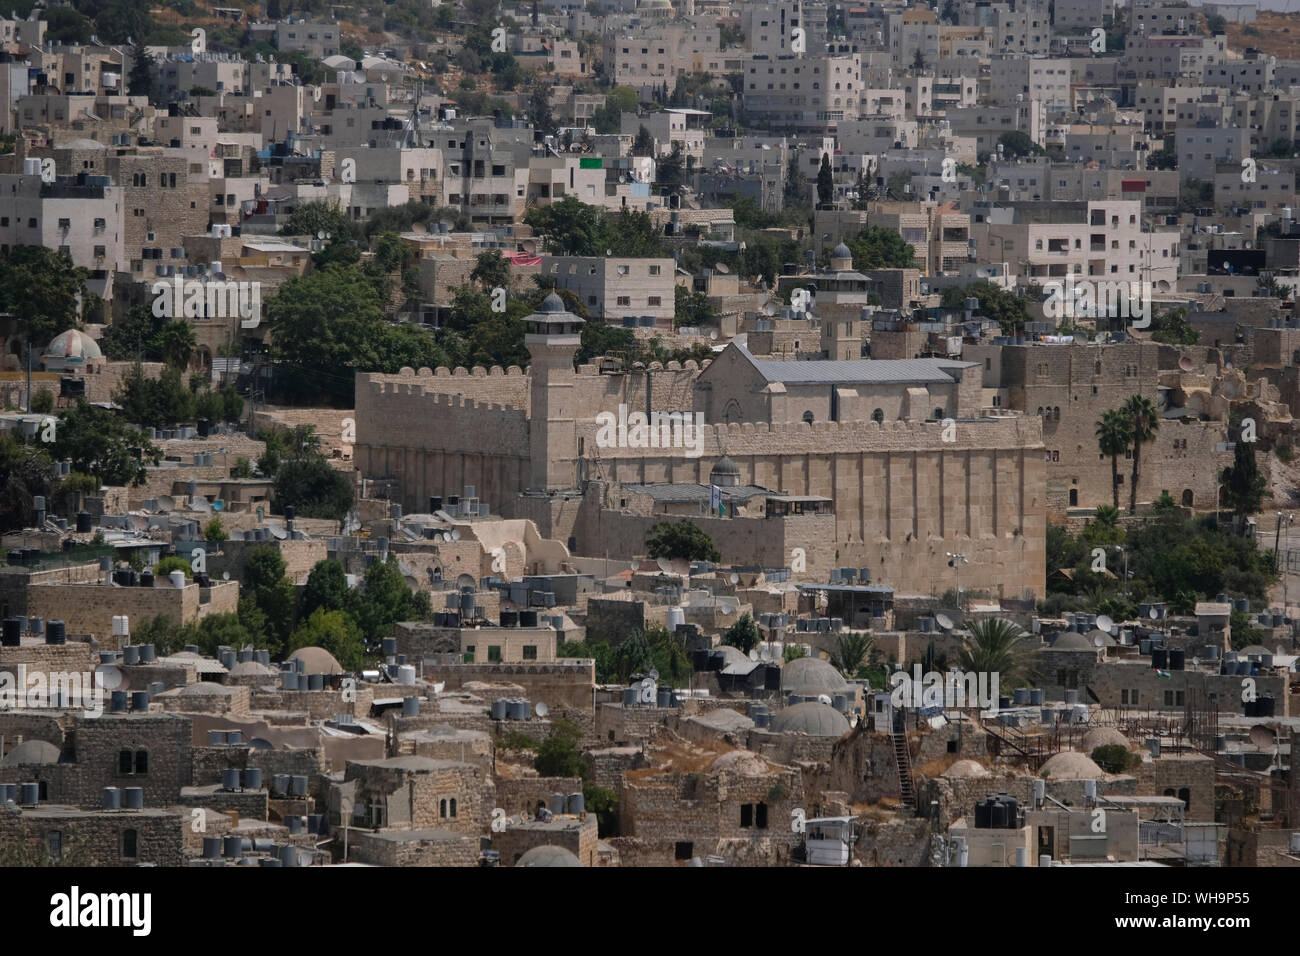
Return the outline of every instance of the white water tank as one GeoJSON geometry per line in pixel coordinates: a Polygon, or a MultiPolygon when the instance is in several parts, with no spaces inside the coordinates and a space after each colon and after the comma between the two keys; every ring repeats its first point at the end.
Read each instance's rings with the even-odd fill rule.
{"type": "Polygon", "coordinates": [[[129,626],[129,617],[125,615],[116,615],[112,617],[112,635],[118,637],[126,637],[130,635],[129,626]]]}
{"type": "Polygon", "coordinates": [[[24,159],[23,164],[23,175],[40,175],[41,171],[41,162],[40,158],[33,158],[29,157],[24,159]]]}
{"type": "Polygon", "coordinates": [[[680,607],[670,607],[667,611],[666,623],[667,629],[670,634],[675,634],[677,626],[685,624],[685,618],[684,609],[680,607]]]}
{"type": "Polygon", "coordinates": [[[397,669],[397,682],[402,685],[413,685],[416,680],[416,667],[408,665],[400,665],[397,669]]]}
{"type": "Polygon", "coordinates": [[[169,579],[173,587],[177,589],[184,589],[186,577],[183,571],[177,570],[169,573],[169,579]]]}

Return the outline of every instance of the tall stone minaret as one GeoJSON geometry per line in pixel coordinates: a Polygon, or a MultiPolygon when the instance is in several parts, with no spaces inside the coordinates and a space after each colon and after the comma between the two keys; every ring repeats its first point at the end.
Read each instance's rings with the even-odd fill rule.
{"type": "Polygon", "coordinates": [[[540,311],[526,317],[527,332],[525,342],[531,356],[530,456],[531,460],[530,491],[573,489],[577,487],[577,457],[574,357],[580,345],[581,317],[567,311],[561,298],[553,292],[544,299],[540,311]]]}

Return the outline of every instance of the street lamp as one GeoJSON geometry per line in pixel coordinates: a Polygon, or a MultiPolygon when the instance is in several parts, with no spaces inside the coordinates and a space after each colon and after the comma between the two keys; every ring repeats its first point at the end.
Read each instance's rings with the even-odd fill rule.
{"type": "Polygon", "coordinates": [[[956,592],[958,608],[964,610],[961,597],[960,580],[960,566],[969,562],[965,555],[957,553],[947,552],[948,565],[956,570],[956,592]]]}
{"type": "Polygon", "coordinates": [[[1129,578],[1128,565],[1128,551],[1123,545],[1113,545],[1114,550],[1123,554],[1124,558],[1124,577],[1123,579],[1124,589],[1123,593],[1126,601],[1128,597],[1128,582],[1129,578]]]}

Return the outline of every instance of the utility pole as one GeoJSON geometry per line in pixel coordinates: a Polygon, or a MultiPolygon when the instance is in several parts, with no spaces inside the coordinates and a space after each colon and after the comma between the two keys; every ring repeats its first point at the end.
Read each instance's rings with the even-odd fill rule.
{"type": "Polygon", "coordinates": [[[963,554],[948,552],[947,555],[949,566],[954,568],[956,573],[956,594],[958,609],[963,611],[965,610],[962,600],[960,584],[960,566],[965,563],[969,563],[967,557],[963,554]]]}

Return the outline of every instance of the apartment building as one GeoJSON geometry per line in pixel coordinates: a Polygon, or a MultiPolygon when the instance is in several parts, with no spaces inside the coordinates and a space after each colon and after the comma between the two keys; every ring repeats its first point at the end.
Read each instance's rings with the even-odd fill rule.
{"type": "Polygon", "coordinates": [[[675,146],[680,146],[683,156],[693,156],[698,161],[703,159],[705,141],[713,116],[711,112],[692,109],[673,108],[645,113],[623,113],[621,119],[621,133],[636,135],[643,126],[655,141],[655,155],[661,157],[669,155],[675,146]]]}
{"type": "Polygon", "coordinates": [[[1048,110],[1064,110],[1072,108],[1071,88],[1071,65],[1069,59],[1034,56],[1007,56],[992,60],[990,67],[990,101],[997,106],[1009,106],[1033,100],[1041,101],[1048,110]]]}
{"type": "Polygon", "coordinates": [[[674,260],[670,258],[659,259],[549,256],[542,256],[542,274],[554,280],[558,287],[570,290],[584,302],[592,319],[602,319],[610,325],[647,326],[671,329],[674,315],[674,260]]]}
{"type": "Polygon", "coordinates": [[[1194,127],[1180,127],[1174,132],[1178,159],[1178,171],[1185,178],[1206,181],[1213,179],[1219,165],[1235,165],[1240,172],[1241,160],[1249,155],[1251,131],[1245,128],[1204,125],[1198,125],[1194,127]]]}
{"type": "Polygon", "coordinates": [[[794,57],[772,59],[756,56],[749,61],[744,80],[744,109],[753,122],[796,132],[824,134],[834,132],[839,123],[857,119],[861,89],[861,64],[859,54],[794,57]]]}

